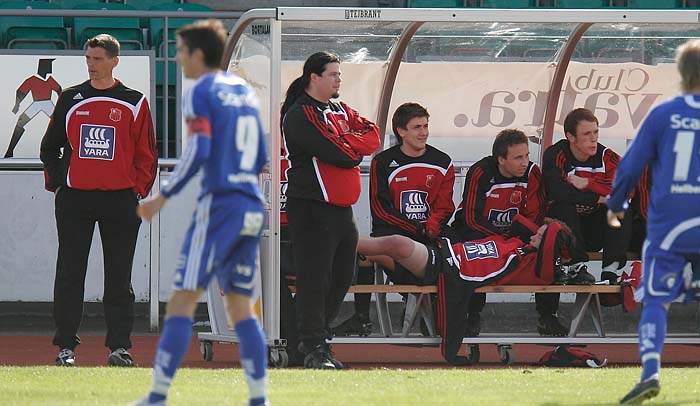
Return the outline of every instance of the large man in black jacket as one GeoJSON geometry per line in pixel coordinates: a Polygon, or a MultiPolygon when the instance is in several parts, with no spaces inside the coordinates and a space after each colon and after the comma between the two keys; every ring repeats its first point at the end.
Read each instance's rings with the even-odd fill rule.
{"type": "Polygon", "coordinates": [[[329,323],[336,317],[354,274],[358,234],[351,207],[357,200],[361,191],[359,166],[363,156],[372,154],[380,144],[378,128],[344,103],[330,101],[338,97],[341,81],[340,58],[324,51],[309,56],[304,65],[303,74],[290,85],[282,109],[283,134],[289,160],[287,198],[287,217],[297,273],[296,281],[300,331],[300,351],[305,354],[304,367],[320,369],[340,369],[344,366],[334,358],[326,341],[329,323]]]}

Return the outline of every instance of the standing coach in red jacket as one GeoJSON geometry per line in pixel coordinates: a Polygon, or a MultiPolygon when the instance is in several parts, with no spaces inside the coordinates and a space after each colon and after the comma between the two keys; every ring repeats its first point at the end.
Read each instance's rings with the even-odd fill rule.
{"type": "Polygon", "coordinates": [[[359,165],[363,157],[372,154],[380,144],[378,128],[344,103],[330,101],[339,97],[341,81],[340,58],[324,51],[309,56],[304,65],[303,74],[290,85],[281,110],[283,135],[290,165],[287,171],[287,217],[295,261],[300,343],[299,349],[305,356],[304,367],[319,369],[341,369],[344,365],[335,359],[326,340],[329,324],[336,316],[354,276],[358,235],[351,205],[357,202],[361,190],[359,165]]]}
{"type": "Polygon", "coordinates": [[[75,363],[75,347],[81,343],[77,333],[81,322],[87,262],[96,222],[99,226],[104,258],[104,293],[103,302],[107,328],[106,345],[110,350],[108,365],[133,367],[133,360],[128,350],[131,346],[130,335],[133,327],[135,298],[131,284],[132,265],[140,222],[135,212],[139,198],[149,194],[156,175],[157,159],[156,143],[150,109],[145,96],[139,92],[129,88],[113,77],[113,70],[119,62],[120,43],[111,35],[101,34],[89,39],[85,55],[90,80],[64,90],[60,96],[41,144],[40,156],[44,165],[46,189],[55,193],[55,212],[59,246],[54,287],[54,317],[56,328],[53,344],[60,348],[55,365],[72,367],[75,363]]]}

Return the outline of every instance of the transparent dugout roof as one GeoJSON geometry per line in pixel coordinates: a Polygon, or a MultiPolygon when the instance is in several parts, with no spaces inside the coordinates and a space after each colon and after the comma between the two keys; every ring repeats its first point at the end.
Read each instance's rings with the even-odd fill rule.
{"type": "MultiPolygon", "coordinates": [[[[577,26],[575,23],[512,23],[489,22],[461,23],[428,23],[423,24],[412,38],[403,60],[408,62],[437,61],[455,62],[494,61],[508,62],[515,61],[531,62],[554,61],[559,51],[577,26]]],[[[282,23],[282,60],[301,60],[320,49],[337,53],[345,62],[386,61],[399,36],[410,23],[402,22],[360,22],[342,25],[334,21],[316,21],[312,22],[286,21],[282,23]]],[[[620,62],[625,60],[649,64],[672,62],[675,48],[688,39],[700,36],[697,25],[685,24],[598,24],[590,26],[575,48],[572,61],[620,62]]]]}
{"type": "MultiPolygon", "coordinates": [[[[293,79],[301,74],[303,62],[309,55],[322,50],[338,54],[342,59],[343,82],[340,99],[377,122],[385,121],[386,145],[392,141],[391,116],[400,103],[414,101],[425,105],[431,113],[431,144],[450,151],[455,161],[471,162],[489,153],[493,138],[502,128],[521,128],[534,141],[530,151],[536,158],[544,138],[555,141],[563,136],[561,126],[565,113],[576,107],[586,107],[595,111],[601,122],[601,141],[623,153],[651,106],[678,92],[673,61],[676,47],[688,39],[698,36],[698,24],[625,22],[615,23],[550,22],[545,23],[482,21],[478,22],[364,21],[315,21],[311,15],[307,21],[280,20],[281,36],[280,56],[281,98],[293,79]],[[392,52],[397,50],[401,36],[412,28],[417,28],[404,50],[399,48],[400,62],[396,71],[392,71],[392,52]],[[589,26],[575,45],[569,61],[563,61],[563,53],[574,32],[583,25],[589,26]],[[555,92],[551,92],[561,62],[570,62],[555,92]],[[552,98],[558,98],[556,111],[547,119],[545,115],[552,98]],[[554,128],[547,131],[545,122],[554,122],[554,128]],[[388,85],[389,99],[383,94],[388,85]],[[379,103],[388,100],[388,107],[379,103]]],[[[248,79],[255,78],[256,85],[265,82],[270,72],[271,42],[268,19],[256,19],[238,42],[231,65],[248,60],[248,68],[243,70],[248,79]],[[261,33],[260,27],[269,29],[261,33]]],[[[262,100],[269,100],[268,86],[257,86],[262,100]]]]}
{"type": "Polygon", "coordinates": [[[337,22],[327,22],[322,21],[313,23],[305,22],[282,22],[282,60],[304,60],[310,55],[320,50],[330,51],[340,56],[343,61],[359,63],[369,61],[387,61],[394,45],[399,36],[409,24],[404,22],[365,22],[342,25],[337,22]]]}

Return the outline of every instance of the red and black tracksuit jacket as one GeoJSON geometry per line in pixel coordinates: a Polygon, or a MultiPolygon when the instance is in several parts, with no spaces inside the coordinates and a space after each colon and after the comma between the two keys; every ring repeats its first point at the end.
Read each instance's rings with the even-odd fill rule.
{"type": "Polygon", "coordinates": [[[511,237],[496,235],[477,240],[453,243],[443,238],[440,250],[443,260],[443,270],[438,277],[438,327],[443,338],[441,349],[443,355],[448,362],[454,362],[463,339],[467,321],[469,302],[476,288],[487,285],[545,285],[553,283],[556,268],[562,263],[577,263],[586,259],[585,250],[558,222],[551,223],[546,230],[538,249],[529,245],[530,236],[537,232],[538,226],[519,214],[513,219],[510,231],[511,237]]]}
{"type": "Polygon", "coordinates": [[[541,171],[535,163],[530,162],[525,174],[518,178],[509,178],[502,175],[498,168],[498,162],[496,158],[490,156],[482,159],[471,166],[465,178],[462,201],[451,226],[463,241],[477,239],[485,236],[496,235],[504,235],[509,232],[513,218],[519,214],[539,225],[543,223],[544,211],[546,202],[544,185],[542,184],[541,171]]]}
{"type": "Polygon", "coordinates": [[[584,161],[577,160],[571,151],[569,140],[563,139],[548,148],[544,153],[542,165],[548,200],[575,204],[578,213],[585,214],[594,211],[598,208],[598,200],[600,196],[607,196],[611,193],[614,176],[621,157],[615,151],[598,143],[596,154],[584,161]],[[585,190],[578,190],[566,180],[569,175],[575,175],[589,179],[589,184],[585,190]]]}
{"type": "Polygon", "coordinates": [[[422,224],[435,230],[440,230],[451,217],[455,209],[452,197],[455,179],[454,169],[451,158],[440,150],[428,145],[424,154],[419,157],[409,157],[400,150],[400,145],[396,145],[376,155],[372,161],[370,172],[370,201],[373,235],[401,234],[416,239],[423,239],[418,231],[422,224]]]}
{"type": "Polygon", "coordinates": [[[361,189],[359,165],[363,156],[372,154],[380,144],[378,127],[341,102],[322,103],[304,93],[290,108],[283,118],[283,135],[289,161],[287,196],[292,198],[320,200],[336,206],[348,207],[357,202],[361,189]]]}
{"type": "Polygon", "coordinates": [[[131,189],[140,196],[148,195],[155,179],[157,163],[156,141],[150,109],[145,97],[142,93],[126,87],[119,81],[111,88],[102,90],[93,88],[88,81],[64,90],[59,97],[48,127],[41,144],[40,157],[45,167],[45,188],[52,192],[61,185],[81,190],[114,190],[131,189]]]}

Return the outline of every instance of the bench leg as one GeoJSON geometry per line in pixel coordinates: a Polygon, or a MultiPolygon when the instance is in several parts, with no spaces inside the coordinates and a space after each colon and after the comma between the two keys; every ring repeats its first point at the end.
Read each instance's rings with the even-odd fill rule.
{"type": "Polygon", "coordinates": [[[605,333],[603,325],[602,316],[602,310],[598,293],[594,293],[592,296],[593,309],[590,313],[593,324],[597,334],[601,337],[605,337],[605,333]]]}
{"type": "MultiPolygon", "coordinates": [[[[381,334],[385,337],[391,337],[393,333],[387,300],[387,293],[375,293],[375,304],[377,312],[378,321],[380,326],[381,334]]],[[[375,264],[374,266],[375,270],[375,284],[382,285],[384,284],[384,278],[383,271],[379,265],[375,264]]]]}
{"type": "Polygon", "coordinates": [[[412,293],[408,295],[405,307],[405,312],[403,324],[401,337],[407,337],[409,333],[410,329],[413,324],[420,309],[423,297],[423,294],[412,293]]]}
{"type": "Polygon", "coordinates": [[[434,318],[432,306],[432,302],[431,298],[428,293],[422,301],[419,310],[421,316],[425,322],[429,335],[432,337],[436,336],[434,318]]]}
{"type": "Polygon", "coordinates": [[[591,294],[577,293],[574,307],[574,311],[569,333],[568,336],[573,337],[577,335],[581,323],[590,303],[591,299],[591,294]]]}

